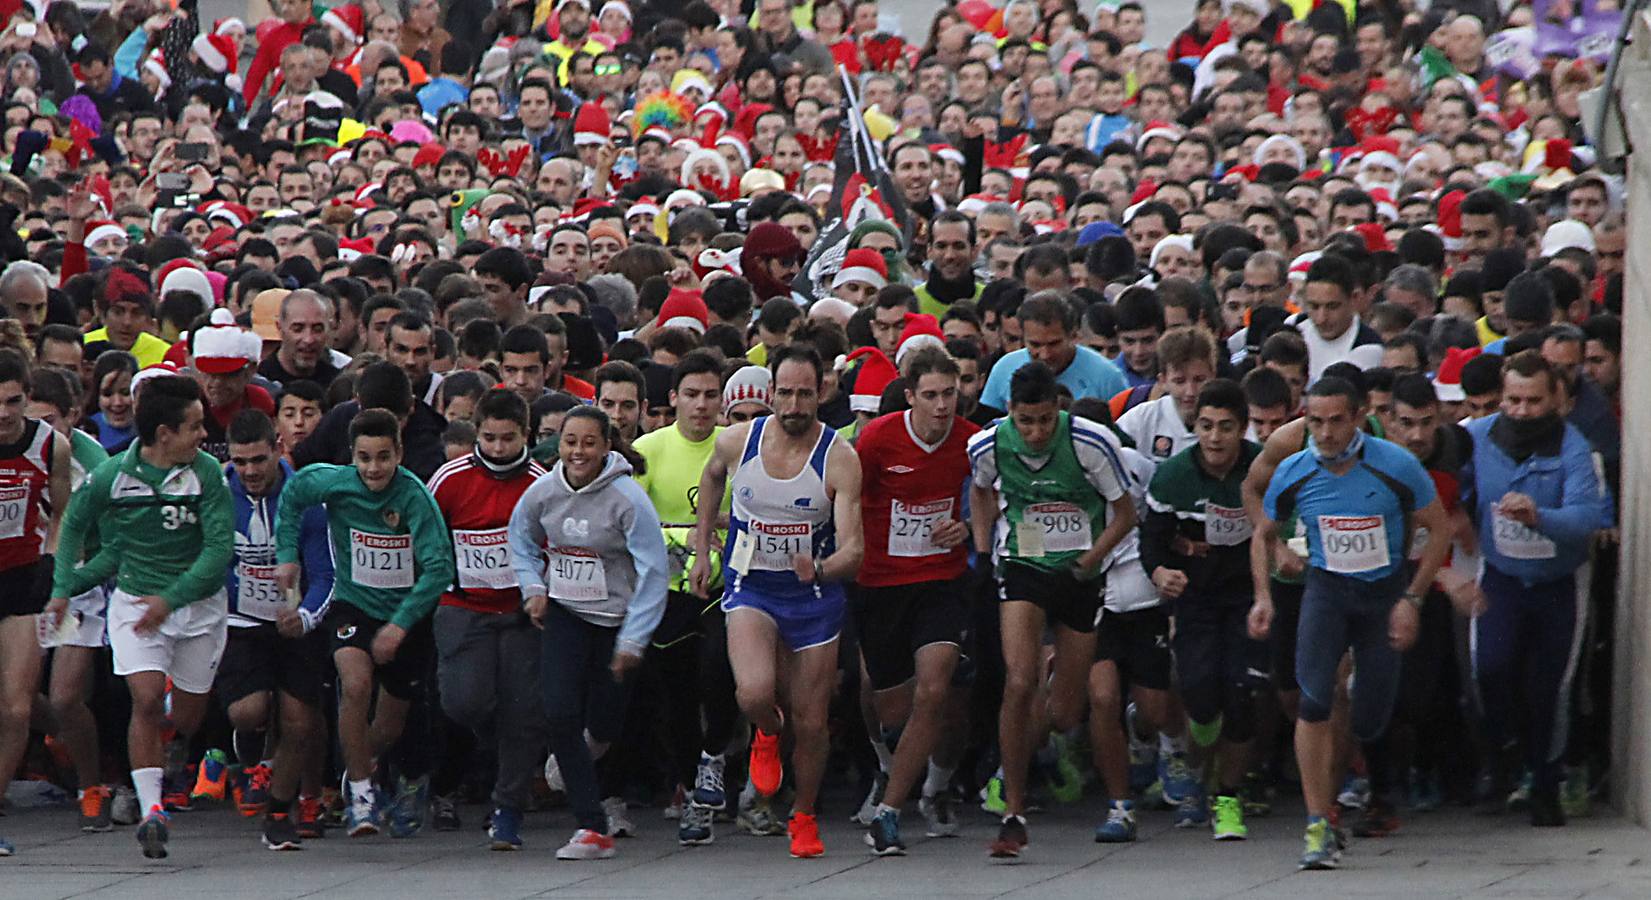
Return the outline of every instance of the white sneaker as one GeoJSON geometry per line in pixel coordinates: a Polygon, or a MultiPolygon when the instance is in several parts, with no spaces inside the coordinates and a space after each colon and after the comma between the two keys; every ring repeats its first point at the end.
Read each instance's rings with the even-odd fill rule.
{"type": "Polygon", "coordinates": [[[141,819],[141,812],[136,792],[132,787],[125,785],[120,785],[115,788],[111,808],[111,822],[116,825],[129,826],[138,824],[141,819]]]}
{"type": "Polygon", "coordinates": [[[544,776],[550,790],[554,792],[566,793],[566,786],[561,774],[555,755],[548,756],[544,769],[544,776]]]}
{"type": "Polygon", "coordinates": [[[556,858],[562,860],[591,860],[612,858],[616,853],[613,839],[609,836],[601,835],[587,829],[579,829],[566,844],[555,852],[556,858]]]}
{"type": "Polygon", "coordinates": [[[626,801],[621,797],[612,797],[602,800],[602,806],[608,822],[608,837],[613,838],[624,838],[633,837],[637,834],[635,826],[628,817],[626,801]]]}
{"type": "Polygon", "coordinates": [[[923,795],[919,802],[919,811],[924,816],[927,826],[926,835],[931,838],[952,837],[959,833],[959,824],[956,817],[955,804],[948,788],[946,795],[923,795]]]}

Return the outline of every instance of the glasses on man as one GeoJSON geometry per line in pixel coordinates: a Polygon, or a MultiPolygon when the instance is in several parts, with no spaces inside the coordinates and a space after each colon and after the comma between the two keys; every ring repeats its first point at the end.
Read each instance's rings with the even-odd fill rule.
{"type": "Polygon", "coordinates": [[[621,73],[622,67],[618,64],[598,64],[593,69],[593,74],[599,76],[617,75],[621,73]]]}

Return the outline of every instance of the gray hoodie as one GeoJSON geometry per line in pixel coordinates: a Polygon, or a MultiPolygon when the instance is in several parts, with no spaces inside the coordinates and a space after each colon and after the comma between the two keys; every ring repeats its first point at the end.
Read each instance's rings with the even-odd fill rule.
{"type": "Polygon", "coordinates": [[[576,616],[595,625],[620,628],[616,648],[641,656],[664,612],[669,568],[660,520],[644,490],[630,476],[633,467],[617,452],[610,452],[605,468],[591,483],[576,491],[569,485],[560,462],[528,488],[512,514],[508,531],[511,561],[524,597],[547,595],[576,616]]]}

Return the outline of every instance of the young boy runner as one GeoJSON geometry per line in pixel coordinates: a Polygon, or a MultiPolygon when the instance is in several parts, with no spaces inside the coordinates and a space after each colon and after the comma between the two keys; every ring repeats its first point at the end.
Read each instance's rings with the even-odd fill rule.
{"type": "MultiPolygon", "coordinates": [[[[339,678],[338,732],[345,763],[346,827],[351,837],[378,833],[380,800],[372,781],[375,760],[398,741],[412,705],[425,697],[424,679],[434,652],[429,616],[455,574],[451,541],[434,498],[417,478],[402,466],[401,425],[387,410],[370,409],[360,412],[348,427],[354,465],[312,464],[294,475],[283,490],[276,524],[277,580],[283,594],[298,587],[302,515],[313,506],[326,504],[335,560],[334,600],[326,619],[339,678]]],[[[410,762],[397,775],[397,790],[390,825],[394,836],[411,836],[422,824],[428,792],[428,771],[405,771],[418,765],[410,762]]]]}
{"type": "MultiPolygon", "coordinates": [[[[1196,770],[1215,763],[1217,791],[1212,829],[1217,840],[1241,840],[1247,837],[1239,791],[1246,773],[1255,720],[1255,694],[1266,687],[1266,646],[1248,636],[1246,619],[1253,597],[1249,564],[1251,525],[1244,512],[1241,489],[1248,468],[1261,447],[1244,439],[1249,406],[1241,388],[1233,382],[1221,378],[1205,385],[1197,396],[1193,426],[1197,444],[1171,456],[1160,466],[1149,487],[1148,510],[1142,529],[1142,562],[1160,593],[1174,604],[1174,655],[1182,703],[1187,714],[1196,770]]],[[[1189,803],[1204,803],[1201,771],[1189,803]]]]}
{"type": "Polygon", "coordinates": [[[108,626],[115,674],[125,677],[133,702],[128,738],[133,780],[145,817],[136,833],[146,858],[166,857],[170,822],[162,804],[163,734],[169,723],[186,740],[200,725],[227,637],[227,599],[222,586],[234,549],[233,504],[218,461],[199,449],[205,434],[203,396],[194,380],[165,374],[144,380],[136,405],[137,441],[128,450],[100,465],[70,503],[60,535],[53,590],[54,614],[61,615],[70,600],[115,575],[118,584],[109,601],[108,626]],[[103,540],[101,550],[77,568],[86,535],[95,527],[103,540]]]}
{"type": "Polygon", "coordinates": [[[903,855],[906,848],[899,835],[900,808],[922,776],[940,736],[944,708],[959,656],[968,609],[962,582],[968,563],[968,527],[963,518],[963,489],[970,472],[966,445],[979,428],[956,416],[959,371],[956,362],[938,347],[925,347],[909,354],[904,367],[909,410],[874,419],[861,429],[856,444],[863,468],[862,501],[866,554],[858,577],[857,612],[862,650],[880,726],[886,735],[899,734],[886,788],[866,835],[874,855],[903,855]]]}
{"type": "Polygon", "coordinates": [[[496,388],[484,394],[476,409],[477,437],[473,452],[443,465],[431,480],[430,489],[450,529],[458,581],[442,597],[433,617],[440,699],[444,712],[458,724],[496,739],[498,760],[490,829],[491,849],[505,851],[521,849],[521,819],[529,803],[529,788],[546,741],[538,690],[540,634],[522,610],[522,595],[509,556],[507,532],[512,512],[528,488],[548,471],[528,455],[529,411],[525,400],[509,389],[496,388]]]}

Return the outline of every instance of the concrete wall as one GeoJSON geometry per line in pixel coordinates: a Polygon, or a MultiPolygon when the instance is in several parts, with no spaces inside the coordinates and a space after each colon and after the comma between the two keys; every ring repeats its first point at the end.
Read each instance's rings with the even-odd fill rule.
{"type": "MultiPolygon", "coordinates": [[[[1613,800],[1623,813],[1642,825],[1651,824],[1651,610],[1644,601],[1651,588],[1651,406],[1639,402],[1651,396],[1651,366],[1639,355],[1651,346],[1651,192],[1651,153],[1630,154],[1627,176],[1628,250],[1624,302],[1623,440],[1621,517],[1622,539],[1614,686],[1613,800]]],[[[1651,17],[1642,14],[1634,26],[1632,46],[1624,51],[1623,68],[1618,82],[1630,146],[1651,151],[1651,17]]]]}

